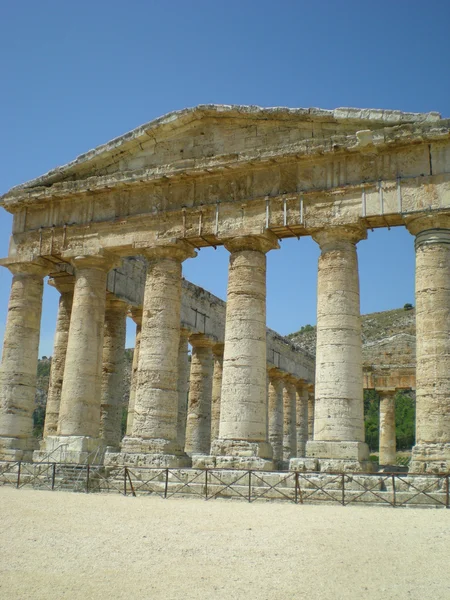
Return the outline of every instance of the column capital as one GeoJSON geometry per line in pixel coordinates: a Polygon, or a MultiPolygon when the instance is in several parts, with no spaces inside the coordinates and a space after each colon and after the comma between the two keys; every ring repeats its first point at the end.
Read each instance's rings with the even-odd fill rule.
{"type": "Polygon", "coordinates": [[[375,388],[378,395],[384,397],[393,396],[396,394],[398,390],[395,388],[375,388]]]}
{"type": "Polygon", "coordinates": [[[202,334],[193,334],[189,336],[189,342],[193,347],[198,348],[204,347],[206,348],[211,347],[211,348],[215,345],[216,341],[215,339],[209,336],[202,334]]]}
{"type": "Polygon", "coordinates": [[[167,240],[162,240],[154,245],[150,246],[144,246],[140,247],[135,245],[136,250],[149,261],[154,261],[159,259],[170,258],[182,262],[189,258],[194,258],[198,255],[193,246],[184,240],[172,239],[167,240]]]}
{"type": "Polygon", "coordinates": [[[60,294],[67,293],[73,293],[75,282],[75,278],[71,275],[65,274],[60,277],[50,277],[48,280],[48,285],[58,290],[60,294]]]}
{"type": "MultiPolygon", "coordinates": [[[[405,217],[405,226],[411,234],[417,236],[429,232],[430,235],[424,237],[439,237],[440,231],[447,239],[447,243],[449,243],[450,231],[450,213],[432,213],[416,217],[405,217]]],[[[446,241],[444,240],[440,240],[436,239],[436,241],[446,241]]]]}
{"type": "Polygon", "coordinates": [[[0,259],[0,266],[3,266],[9,269],[13,275],[22,274],[26,274],[44,277],[50,273],[54,267],[52,264],[44,259],[36,258],[30,261],[24,261],[19,259],[9,258],[0,259]]]}
{"type": "Polygon", "coordinates": [[[124,313],[128,312],[128,305],[125,301],[121,300],[115,296],[110,293],[107,293],[106,298],[106,310],[113,310],[124,313]]]}
{"type": "Polygon", "coordinates": [[[312,237],[319,245],[323,252],[339,249],[342,244],[355,244],[360,241],[367,238],[367,233],[366,228],[355,224],[354,226],[341,226],[325,228],[317,230],[312,233],[312,237]]]}
{"type": "Polygon", "coordinates": [[[281,380],[285,378],[286,374],[286,373],[277,367],[272,366],[274,367],[269,367],[267,368],[267,372],[268,374],[270,379],[277,380],[281,380]]]}
{"type": "Polygon", "coordinates": [[[121,258],[110,254],[102,253],[103,254],[91,255],[80,255],[69,257],[70,262],[76,270],[85,269],[94,269],[107,272],[114,268],[119,266],[121,262],[121,258]]]}
{"type": "Polygon", "coordinates": [[[224,343],[215,343],[213,346],[212,351],[215,356],[219,357],[223,357],[224,349],[224,343]]]}
{"type": "Polygon", "coordinates": [[[132,306],[128,308],[128,316],[133,320],[136,325],[142,325],[142,314],[143,312],[142,307],[138,307],[132,306]]]}
{"type": "Polygon", "coordinates": [[[271,250],[279,248],[278,238],[271,231],[267,231],[259,235],[246,235],[238,236],[224,240],[224,246],[229,252],[233,252],[249,250],[257,251],[265,254],[266,253],[271,250]]]}

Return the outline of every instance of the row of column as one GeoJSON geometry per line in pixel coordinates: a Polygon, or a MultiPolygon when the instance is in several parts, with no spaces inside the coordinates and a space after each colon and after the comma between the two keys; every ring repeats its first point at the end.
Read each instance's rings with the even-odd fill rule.
{"type": "MultiPolygon", "coordinates": [[[[306,442],[305,467],[340,469],[364,469],[369,456],[364,439],[362,365],[358,268],[355,244],[367,234],[358,226],[332,228],[312,233],[321,248],[318,276],[317,333],[314,439],[306,442]]],[[[281,456],[280,447],[304,443],[291,428],[282,441],[270,439],[266,375],[266,252],[279,246],[274,235],[268,231],[258,236],[244,236],[225,241],[230,257],[218,436],[213,440],[211,452],[217,466],[273,468],[273,450],[281,456]]],[[[112,461],[170,466],[188,464],[178,423],[183,417],[183,385],[179,380],[180,343],[181,277],[181,262],[196,254],[186,242],[179,241],[147,250],[148,267],[136,364],[136,377],[126,434],[119,453],[110,453],[112,461]]],[[[106,316],[106,275],[114,263],[103,256],[73,258],[76,275],[72,306],[62,298],[61,321],[71,316],[64,366],[54,371],[61,391],[56,435],[47,435],[47,451],[65,443],[82,457],[99,446],[101,434],[116,447],[111,425],[118,417],[115,403],[103,390],[121,390],[111,367],[118,358],[117,345],[104,343],[104,334],[121,338],[106,316]]],[[[416,236],[417,400],[417,443],[413,453],[414,470],[447,469],[450,462],[450,221],[449,215],[411,220],[407,225],[416,236]]],[[[33,407],[44,268],[40,263],[9,265],[14,274],[6,329],[0,381],[1,391],[0,444],[2,457],[21,457],[31,450],[31,416],[33,407]]],[[[214,378],[204,376],[200,360],[206,346],[198,345],[193,358],[197,372],[198,398],[214,378]]],[[[287,419],[299,402],[294,383],[286,381],[283,404],[287,419]]],[[[204,444],[199,410],[193,411],[187,422],[197,423],[195,439],[186,439],[186,444],[204,444]]],[[[275,384],[269,382],[269,398],[279,397],[275,384]]],[[[50,418],[46,433],[55,434],[55,422],[50,418]]],[[[107,307],[110,314],[125,309],[117,305],[107,307]]],[[[51,414],[55,414],[55,398],[51,397],[51,414]]],[[[278,414],[276,430],[280,429],[278,414]]]]}

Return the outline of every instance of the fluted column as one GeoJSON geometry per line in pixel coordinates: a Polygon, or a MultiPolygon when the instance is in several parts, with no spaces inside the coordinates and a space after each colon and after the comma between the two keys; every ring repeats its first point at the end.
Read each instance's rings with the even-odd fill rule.
{"type": "Polygon", "coordinates": [[[64,460],[71,462],[97,461],[102,459],[94,453],[99,447],[101,442],[99,438],[102,373],[102,363],[106,294],[106,284],[108,271],[116,264],[112,258],[99,255],[74,257],[71,261],[75,269],[75,283],[61,397],[57,436],[47,436],[46,441],[46,452],[55,452],[51,458],[60,460],[57,449],[66,443],[64,460]]]}
{"type": "Polygon", "coordinates": [[[302,380],[298,380],[296,387],[296,423],[297,427],[296,431],[297,435],[297,444],[296,457],[305,457],[306,447],[306,443],[308,439],[308,410],[309,392],[307,383],[302,380]]]}
{"type": "Polygon", "coordinates": [[[212,395],[213,361],[212,348],[214,341],[200,334],[194,334],[189,339],[192,347],[190,377],[189,397],[187,418],[185,451],[190,455],[199,454],[209,455],[211,444],[211,407],[212,395]]]}
{"type": "Polygon", "coordinates": [[[237,237],[225,242],[225,246],[230,252],[226,315],[226,321],[219,437],[213,444],[212,452],[217,458],[215,463],[219,466],[238,466],[256,468],[272,468],[272,451],[267,439],[266,347],[266,252],[279,246],[275,237],[270,231],[262,235],[237,237]]]}
{"type": "Polygon", "coordinates": [[[283,454],[283,391],[284,385],[283,381],[284,373],[277,368],[273,367],[268,369],[268,429],[269,441],[272,448],[274,465],[278,469],[282,468],[283,454]]]}
{"type": "Polygon", "coordinates": [[[126,303],[113,297],[107,297],[105,316],[103,351],[103,357],[101,397],[100,437],[103,445],[110,449],[119,449],[121,438],[121,426],[124,390],[124,367],[126,332],[126,317],[128,308],[126,303]]]}
{"type": "Polygon", "coordinates": [[[134,307],[130,309],[129,314],[136,326],[135,343],[133,354],[132,366],[130,384],[130,390],[127,417],[126,434],[127,436],[131,435],[134,417],[135,400],[137,381],[137,375],[139,356],[142,320],[142,308],[136,308],[134,307]]]}
{"type": "Polygon", "coordinates": [[[189,331],[185,329],[180,329],[180,337],[178,357],[178,407],[177,430],[177,437],[179,446],[181,449],[185,449],[186,437],[186,426],[188,402],[188,398],[190,383],[190,364],[188,350],[188,345],[189,331]]]}
{"type": "Polygon", "coordinates": [[[416,443],[413,449],[410,472],[427,472],[444,473],[450,471],[450,215],[445,213],[410,220],[407,224],[408,230],[415,236],[416,268],[415,284],[416,290],[416,443]]]}
{"type": "Polygon", "coordinates": [[[34,263],[9,263],[5,260],[3,265],[8,267],[13,274],[4,338],[2,360],[0,371],[0,460],[31,460],[32,452],[37,446],[32,436],[33,422],[32,418],[35,399],[43,288],[43,278],[46,273],[46,267],[38,261],[34,263]]]}
{"type": "Polygon", "coordinates": [[[364,440],[362,350],[358,267],[356,243],[366,237],[366,231],[355,227],[340,227],[321,230],[313,235],[321,249],[318,272],[316,376],[315,395],[314,440],[307,443],[307,456],[319,460],[319,468],[330,470],[365,470],[370,468],[368,447],[364,440]]]}
{"type": "Polygon", "coordinates": [[[213,359],[214,363],[213,370],[212,396],[211,413],[211,443],[219,437],[220,413],[221,394],[223,371],[223,360],[224,344],[215,344],[212,349],[213,353],[213,359]]]}
{"type": "Polygon", "coordinates": [[[396,465],[396,435],[395,412],[395,390],[377,390],[380,398],[379,413],[379,465],[396,465]]]}
{"type": "Polygon", "coordinates": [[[283,392],[283,460],[285,464],[288,464],[290,459],[296,456],[297,452],[296,421],[296,379],[288,374],[284,379],[283,392]]]}
{"type": "Polygon", "coordinates": [[[312,441],[314,438],[314,418],[315,396],[314,386],[308,386],[308,440],[312,441]]]}
{"type": "Polygon", "coordinates": [[[191,462],[179,446],[177,429],[178,415],[178,359],[180,339],[181,301],[181,285],[182,261],[195,255],[193,248],[184,242],[174,242],[145,250],[148,265],[143,305],[143,313],[133,429],[131,435],[124,438],[120,455],[108,455],[111,462],[117,461],[123,464],[145,464],[169,467],[174,466],[186,466],[191,462]]]}
{"type": "Polygon", "coordinates": [[[49,284],[55,287],[60,293],[56,326],[48,389],[43,437],[57,434],[63,379],[68,340],[74,288],[74,278],[65,276],[64,278],[56,278],[49,280],[49,284]]]}

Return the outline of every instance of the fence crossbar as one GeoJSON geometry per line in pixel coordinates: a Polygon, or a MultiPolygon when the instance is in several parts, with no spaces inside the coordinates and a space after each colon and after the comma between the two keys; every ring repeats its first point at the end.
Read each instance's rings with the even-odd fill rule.
{"type": "Polygon", "coordinates": [[[254,494],[250,501],[254,501],[266,497],[266,495],[269,491],[273,490],[285,498],[289,501],[296,503],[295,498],[292,498],[285,493],[281,490],[276,488],[284,482],[293,477],[294,479],[294,485],[296,485],[295,476],[294,472],[289,473],[278,482],[272,485],[265,481],[263,477],[259,475],[259,472],[252,471],[252,476],[268,487],[263,489],[262,493],[258,494],[254,494]]]}
{"type": "MultiPolygon", "coordinates": [[[[46,463],[45,469],[42,469],[43,465],[40,462],[37,467],[32,470],[29,467],[27,463],[21,463],[21,479],[18,483],[17,488],[22,488],[26,486],[31,485],[34,489],[37,487],[46,488],[51,491],[52,489],[52,485],[47,483],[45,479],[41,480],[41,478],[45,477],[48,472],[51,471],[50,482],[52,477],[53,471],[53,467],[52,463],[46,463]],[[32,479],[24,479],[24,475],[30,475],[32,479]],[[42,485],[34,485],[37,483],[42,485]]],[[[30,463],[33,467],[34,463],[30,463]]]]}
{"type": "Polygon", "coordinates": [[[199,477],[204,475],[202,470],[198,471],[194,478],[192,480],[185,482],[174,472],[167,469],[167,477],[169,472],[182,484],[180,488],[176,489],[170,493],[167,492],[165,495],[166,498],[169,498],[176,495],[176,494],[180,494],[182,490],[186,488],[190,489],[193,494],[199,496],[203,498],[204,494],[190,487],[199,477]]]}
{"type": "Polygon", "coordinates": [[[100,465],[90,465],[90,479],[91,481],[94,474],[97,480],[103,481],[107,484],[105,488],[101,488],[101,492],[104,489],[108,490],[113,489],[122,494],[123,494],[122,487],[116,480],[105,475],[103,475],[102,471],[103,467],[100,465]]]}
{"type": "MultiPolygon", "coordinates": [[[[405,483],[418,492],[410,498],[405,499],[403,502],[397,503],[397,506],[403,506],[411,502],[415,498],[423,494],[425,496],[431,499],[435,505],[438,504],[446,506],[446,502],[443,502],[427,493],[428,489],[429,490],[437,480],[432,480],[431,484],[426,487],[425,490],[421,490],[413,484],[401,477],[400,475],[395,476],[401,481],[405,483]]],[[[438,481],[445,478],[445,476],[438,476],[438,481]]]]}
{"type": "MultiPolygon", "coordinates": [[[[311,484],[316,488],[309,493],[303,492],[301,488],[299,488],[300,500],[301,503],[314,495],[316,492],[321,491],[335,502],[342,504],[341,500],[334,497],[328,491],[324,489],[326,486],[334,483],[341,479],[341,474],[339,474],[330,481],[326,481],[322,486],[317,484],[310,479],[304,474],[298,472],[298,477],[303,479],[311,484]]],[[[313,474],[317,476],[317,473],[313,474]]],[[[318,500],[323,502],[324,500],[318,500]]]]}
{"type": "Polygon", "coordinates": [[[382,497],[382,496],[373,491],[378,484],[384,482],[392,477],[389,475],[382,477],[376,477],[377,481],[373,486],[369,488],[359,481],[355,479],[351,475],[347,475],[347,483],[353,482],[362,487],[364,491],[363,491],[355,497],[345,502],[345,506],[349,504],[356,501],[367,493],[369,493],[378,498],[384,503],[394,506],[394,502],[382,497]]]}
{"type": "Polygon", "coordinates": [[[157,488],[150,485],[148,490],[143,487],[147,486],[153,482],[157,477],[166,472],[166,469],[161,468],[154,471],[155,474],[151,477],[149,479],[143,480],[139,478],[139,474],[136,474],[133,470],[126,466],[129,481],[133,491],[133,495],[136,495],[136,492],[142,490],[152,494],[155,494],[161,497],[164,497],[164,491],[158,491],[157,488]],[[134,477],[134,481],[130,480],[132,475],[134,477]]]}
{"type": "MultiPolygon", "coordinates": [[[[215,478],[218,484],[223,485],[220,489],[210,495],[206,491],[205,499],[209,500],[216,497],[224,491],[224,490],[229,489],[234,492],[239,496],[248,501],[248,496],[236,489],[231,487],[236,484],[245,477],[249,475],[250,471],[245,471],[238,477],[230,483],[223,482],[216,474],[216,472],[209,470],[208,472],[210,476],[215,478]]],[[[209,483],[213,485],[215,484],[210,479],[209,483]]],[[[220,469],[218,472],[221,473],[220,469]]]]}

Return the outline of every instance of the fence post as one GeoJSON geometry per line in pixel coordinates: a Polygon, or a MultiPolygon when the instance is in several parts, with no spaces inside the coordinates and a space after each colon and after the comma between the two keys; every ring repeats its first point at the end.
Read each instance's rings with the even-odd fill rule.
{"type": "Polygon", "coordinates": [[[53,463],[52,474],[52,484],[51,489],[54,490],[55,484],[56,467],[56,463],[53,463]]]}
{"type": "Polygon", "coordinates": [[[205,472],[205,500],[209,499],[208,498],[208,470],[206,467],[205,472]]]}
{"type": "Polygon", "coordinates": [[[126,497],[127,493],[127,468],[125,465],[124,470],[124,494],[126,497]]]}
{"type": "Polygon", "coordinates": [[[446,480],[446,507],[447,509],[450,508],[450,501],[449,503],[450,498],[449,483],[450,483],[449,479],[450,479],[449,475],[447,473],[446,480]]]}
{"type": "Polygon", "coordinates": [[[168,480],[169,470],[170,469],[166,468],[165,489],[164,492],[164,498],[167,498],[168,484],[168,480]]]}
{"type": "Polygon", "coordinates": [[[248,484],[248,501],[250,504],[251,500],[251,471],[248,471],[248,477],[249,475],[248,484]]]}
{"type": "Polygon", "coordinates": [[[345,506],[345,474],[343,473],[341,474],[342,490],[342,505],[345,506]]]}
{"type": "Polygon", "coordinates": [[[392,479],[393,497],[393,507],[396,507],[396,495],[395,478],[395,474],[392,474],[392,479]]]}
{"type": "Polygon", "coordinates": [[[298,501],[298,480],[299,480],[298,476],[298,472],[296,470],[295,475],[295,502],[297,505],[298,501]]]}
{"type": "Polygon", "coordinates": [[[90,470],[90,466],[88,462],[87,466],[86,479],[86,493],[89,493],[89,486],[90,470]]]}
{"type": "Polygon", "coordinates": [[[19,488],[20,486],[21,467],[21,461],[19,461],[18,464],[18,474],[16,487],[19,488]]]}

